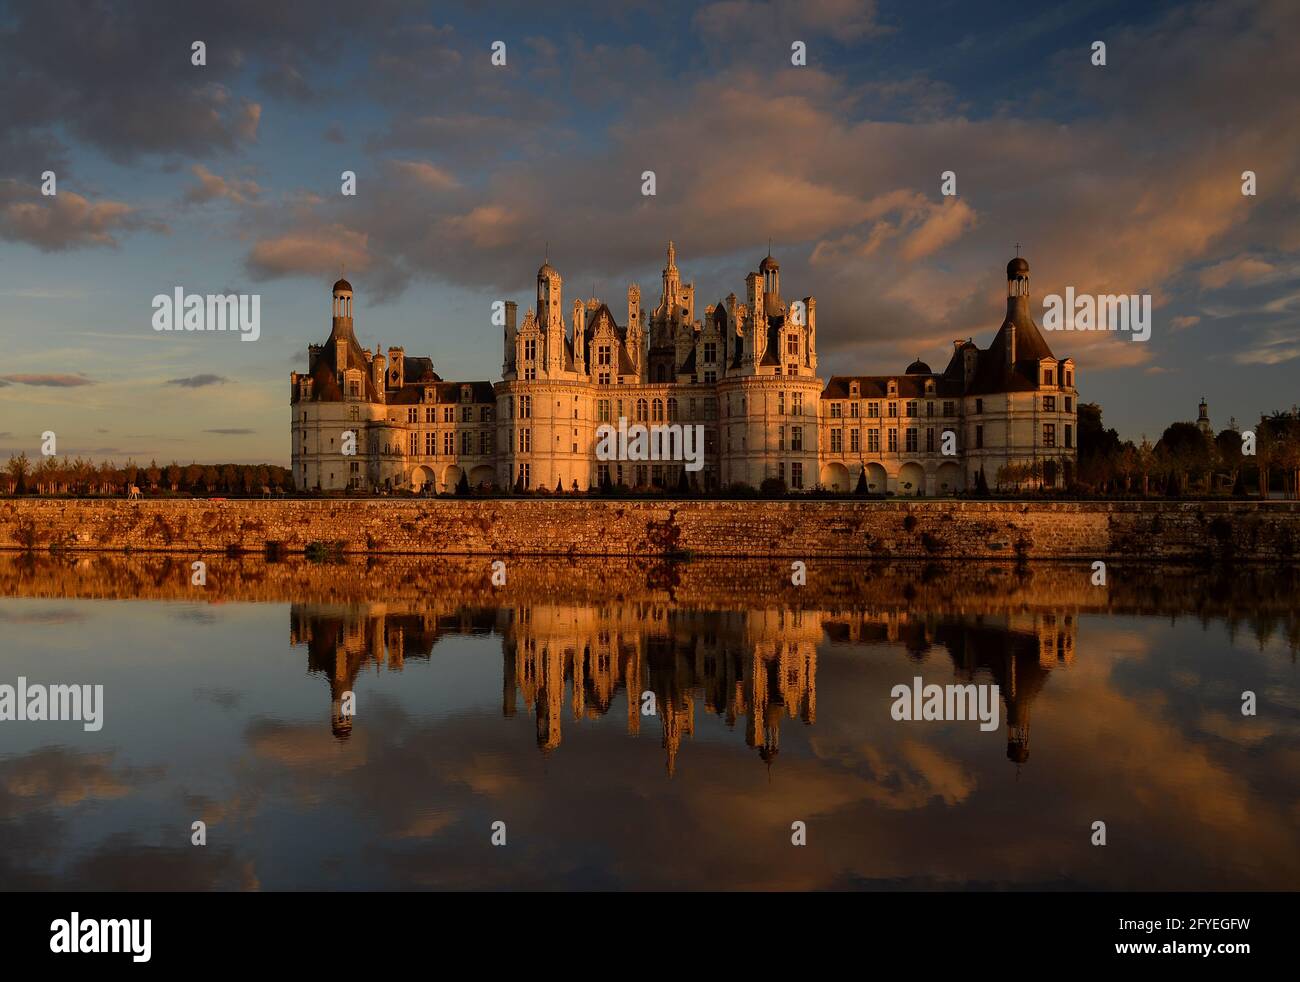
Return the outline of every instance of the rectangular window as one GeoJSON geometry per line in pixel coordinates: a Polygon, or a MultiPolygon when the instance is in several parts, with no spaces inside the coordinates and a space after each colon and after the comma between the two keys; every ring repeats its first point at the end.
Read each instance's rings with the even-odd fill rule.
{"type": "Polygon", "coordinates": [[[984,445],[983,440],[983,425],[976,425],[975,430],[975,445],[976,449],[982,449],[984,445]]]}
{"type": "Polygon", "coordinates": [[[859,411],[860,407],[859,402],[855,401],[850,404],[850,417],[855,419],[859,417],[859,411]]]}
{"type": "Polygon", "coordinates": [[[842,404],[838,402],[833,402],[830,406],[830,414],[831,418],[842,418],[842,404]]]}
{"type": "Polygon", "coordinates": [[[1072,371],[1066,370],[1064,374],[1065,385],[1068,387],[1072,386],[1072,371]]]}
{"type": "Polygon", "coordinates": [[[704,410],[705,420],[716,420],[718,413],[718,403],[716,398],[709,397],[705,399],[704,410]]]}
{"type": "Polygon", "coordinates": [[[802,430],[802,426],[792,426],[790,431],[791,443],[791,451],[799,451],[803,449],[802,430]]]}
{"type": "Polygon", "coordinates": [[[493,452],[492,439],[492,433],[488,431],[484,431],[479,433],[479,451],[480,455],[489,455],[493,452]]]}
{"type": "Polygon", "coordinates": [[[485,405],[480,407],[480,422],[490,422],[493,418],[493,406],[485,405]]]}
{"type": "Polygon", "coordinates": [[[519,452],[524,453],[531,451],[531,432],[529,428],[520,428],[519,433],[519,452]]]}
{"type": "Polygon", "coordinates": [[[1073,448],[1073,426],[1070,424],[1065,424],[1064,429],[1064,444],[1066,448],[1073,448]]]}
{"type": "Polygon", "coordinates": [[[918,430],[912,427],[908,427],[905,433],[905,448],[908,453],[915,453],[918,449],[918,430]]]}
{"type": "Polygon", "coordinates": [[[524,343],[524,355],[525,361],[533,361],[536,357],[536,339],[526,339],[524,343]]]}
{"type": "Polygon", "coordinates": [[[462,407],[462,422],[467,422],[465,423],[473,422],[473,407],[468,405],[462,407]]]}
{"type": "Polygon", "coordinates": [[[868,402],[868,410],[867,414],[868,418],[879,418],[880,414],[880,402],[868,402]]]}
{"type": "Polygon", "coordinates": [[[803,489],[803,466],[801,462],[793,462],[791,465],[791,487],[798,489],[803,489]]]}
{"type": "Polygon", "coordinates": [[[856,427],[849,430],[850,436],[850,451],[857,454],[860,450],[860,430],[856,427]]]}
{"type": "Polygon", "coordinates": [[[868,453],[877,454],[880,452],[880,431],[877,429],[868,429],[868,453]]]}
{"type": "Polygon", "coordinates": [[[704,363],[711,364],[716,362],[716,343],[712,342],[706,342],[703,347],[704,363]]]}
{"type": "Polygon", "coordinates": [[[1044,369],[1044,384],[1050,386],[1054,384],[1054,372],[1050,369],[1044,369]]]}
{"type": "Polygon", "coordinates": [[[1072,397],[1068,396],[1064,396],[1064,408],[1067,413],[1072,412],[1072,397]]]}
{"type": "Polygon", "coordinates": [[[443,418],[444,423],[455,423],[455,406],[448,406],[444,407],[443,418]]]}
{"type": "Polygon", "coordinates": [[[975,401],[975,414],[982,414],[983,410],[983,403],[982,398],[977,398],[975,401]]]}
{"type": "Polygon", "coordinates": [[[943,416],[948,417],[955,415],[955,403],[952,401],[944,401],[943,406],[943,416]]]}
{"type": "Polygon", "coordinates": [[[785,451],[785,445],[786,427],[782,425],[779,426],[778,445],[778,451],[785,451]]]}
{"type": "Polygon", "coordinates": [[[785,391],[778,392],[778,415],[785,415],[785,405],[786,407],[785,391]]]}
{"type": "Polygon", "coordinates": [[[425,453],[428,457],[436,455],[436,433],[430,431],[425,433],[425,453]]]}
{"type": "Polygon", "coordinates": [[[800,392],[793,392],[791,395],[791,415],[800,416],[803,414],[803,394],[800,392]]]}
{"type": "Polygon", "coordinates": [[[914,400],[910,400],[905,403],[905,416],[910,418],[918,416],[918,402],[914,400]]]}
{"type": "Polygon", "coordinates": [[[1043,412],[1055,412],[1056,408],[1056,400],[1054,396],[1043,396],[1043,412]]]}
{"type": "Polygon", "coordinates": [[[897,418],[897,403],[892,401],[888,402],[888,418],[897,418]]]}
{"type": "Polygon", "coordinates": [[[1045,423],[1043,426],[1043,447],[1056,447],[1056,431],[1055,424],[1045,423]]]}
{"type": "Polygon", "coordinates": [[[531,418],[531,396],[519,396],[518,404],[519,408],[519,418],[531,418]]]}
{"type": "Polygon", "coordinates": [[[597,362],[597,366],[609,366],[612,364],[611,359],[611,347],[608,345],[602,345],[598,347],[597,362]]]}
{"type": "Polygon", "coordinates": [[[425,423],[436,423],[436,409],[433,407],[427,407],[425,411],[425,423]]]}
{"type": "Polygon", "coordinates": [[[842,437],[843,431],[839,428],[833,428],[831,431],[831,453],[843,453],[843,441],[842,437]]]}
{"type": "Polygon", "coordinates": [[[418,434],[412,431],[409,435],[409,456],[415,456],[418,454],[418,434]]]}
{"type": "Polygon", "coordinates": [[[926,433],[927,433],[926,442],[926,451],[929,453],[933,453],[935,449],[935,429],[932,427],[928,427],[926,433]]]}
{"type": "Polygon", "coordinates": [[[887,431],[887,437],[888,451],[892,453],[897,452],[898,448],[897,430],[892,428],[887,431]]]}
{"type": "Polygon", "coordinates": [[[598,422],[610,422],[610,400],[604,399],[598,401],[598,422]]]}
{"type": "Polygon", "coordinates": [[[704,382],[707,384],[714,384],[717,380],[717,374],[715,370],[706,370],[704,373],[704,382]]]}
{"type": "Polygon", "coordinates": [[[418,423],[418,408],[410,408],[408,411],[408,417],[407,421],[410,423],[418,423]]]}
{"type": "Polygon", "coordinates": [[[454,443],[454,432],[450,431],[445,431],[443,435],[443,455],[450,456],[454,455],[455,450],[454,443]]]}
{"type": "Polygon", "coordinates": [[[462,432],[461,449],[463,454],[467,456],[473,454],[473,433],[469,431],[462,432]]]}

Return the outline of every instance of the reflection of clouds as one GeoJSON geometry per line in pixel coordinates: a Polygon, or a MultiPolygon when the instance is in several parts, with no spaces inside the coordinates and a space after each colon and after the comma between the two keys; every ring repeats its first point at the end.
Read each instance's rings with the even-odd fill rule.
{"type": "Polygon", "coordinates": [[[162,779],[163,767],[139,768],[115,764],[115,753],[80,753],[58,746],[45,747],[19,757],[0,760],[0,885],[9,890],[93,889],[100,890],[167,890],[256,889],[259,883],[250,862],[237,860],[230,846],[212,845],[202,848],[189,846],[189,824],[176,828],[177,847],[140,842],[134,834],[108,834],[85,853],[73,856],[68,849],[74,826],[70,820],[73,808],[91,803],[123,799],[138,794],[144,786],[162,779]]]}
{"type": "Polygon", "coordinates": [[[121,798],[131,794],[137,785],[159,779],[163,768],[114,767],[112,752],[86,754],[55,746],[41,748],[24,756],[0,761],[0,820],[6,820],[22,811],[45,809],[52,806],[66,808],[88,800],[121,798]]]}

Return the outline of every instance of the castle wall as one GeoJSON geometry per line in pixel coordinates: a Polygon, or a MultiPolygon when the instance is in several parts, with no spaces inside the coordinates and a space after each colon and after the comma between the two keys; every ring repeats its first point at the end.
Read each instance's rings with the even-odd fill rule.
{"type": "Polygon", "coordinates": [[[128,500],[122,499],[7,499],[0,502],[0,549],[162,551],[193,555],[243,551],[261,554],[272,544],[291,554],[317,544],[341,543],[347,553],[615,556],[766,556],[800,559],[835,556],[880,559],[1095,559],[1300,561],[1300,502],[1103,502],[650,500],[539,499],[128,500]]]}

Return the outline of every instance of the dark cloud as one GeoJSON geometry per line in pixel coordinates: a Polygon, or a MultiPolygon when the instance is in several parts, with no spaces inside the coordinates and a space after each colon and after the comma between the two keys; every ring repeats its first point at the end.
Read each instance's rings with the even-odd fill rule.
{"type": "Polygon", "coordinates": [[[309,72],[335,63],[346,46],[376,35],[419,6],[410,0],[376,0],[361,7],[343,0],[291,0],[270,4],[254,0],[236,0],[216,6],[174,3],[169,0],[87,4],[74,0],[17,0],[0,30],[0,64],[6,65],[6,84],[0,92],[0,148],[16,143],[25,149],[16,160],[0,153],[0,175],[28,172],[43,140],[48,158],[56,145],[56,130],[94,147],[114,160],[128,162],[144,154],[177,154],[195,159],[234,150],[256,139],[261,110],[260,102],[232,91],[252,64],[265,93],[277,98],[308,99],[319,94],[307,81],[309,72]],[[206,67],[191,65],[191,44],[197,40],[206,43],[206,67]]]}
{"type": "Polygon", "coordinates": [[[190,388],[198,388],[218,384],[224,384],[229,380],[225,377],[213,374],[200,374],[194,376],[178,378],[167,380],[166,384],[190,388]]]}

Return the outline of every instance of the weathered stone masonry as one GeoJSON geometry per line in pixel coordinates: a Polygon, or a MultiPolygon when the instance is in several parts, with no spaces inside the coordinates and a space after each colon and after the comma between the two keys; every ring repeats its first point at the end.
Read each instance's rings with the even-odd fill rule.
{"type": "Polygon", "coordinates": [[[605,500],[582,499],[282,500],[119,500],[8,499],[0,502],[0,550],[147,551],[182,553],[300,553],[315,545],[338,546],[346,553],[495,555],[844,557],[868,559],[956,559],[969,558],[1209,560],[1300,562],[1300,502],[1077,502],[605,500]]]}

